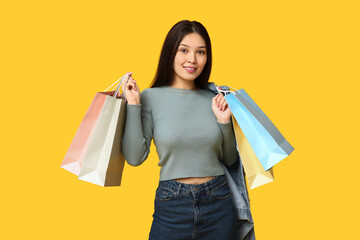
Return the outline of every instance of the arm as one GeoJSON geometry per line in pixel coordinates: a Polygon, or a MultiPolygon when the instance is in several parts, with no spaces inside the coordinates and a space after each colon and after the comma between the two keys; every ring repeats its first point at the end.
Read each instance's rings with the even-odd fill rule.
{"type": "Polygon", "coordinates": [[[236,144],[234,132],[232,127],[232,123],[230,119],[228,122],[224,123],[217,121],[218,126],[219,126],[223,136],[223,159],[222,159],[225,165],[230,166],[234,164],[238,158],[238,153],[236,148],[236,144]]]}
{"type": "Polygon", "coordinates": [[[212,103],[212,108],[217,119],[217,123],[222,133],[223,137],[223,157],[222,161],[223,161],[225,165],[230,166],[235,163],[239,156],[236,147],[236,142],[231,120],[231,112],[229,106],[228,106],[224,97],[222,94],[218,94],[213,98],[212,103]]]}
{"type": "Polygon", "coordinates": [[[150,151],[150,147],[153,136],[153,124],[151,110],[151,104],[145,90],[140,94],[141,104],[127,104],[126,109],[126,119],[124,132],[122,140],[122,152],[124,157],[128,163],[133,166],[137,166],[143,163],[147,158],[150,151]]]}

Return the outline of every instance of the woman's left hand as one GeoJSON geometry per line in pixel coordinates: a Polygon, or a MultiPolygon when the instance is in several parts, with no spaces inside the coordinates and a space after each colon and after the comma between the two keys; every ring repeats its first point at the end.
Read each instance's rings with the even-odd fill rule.
{"type": "Polygon", "coordinates": [[[212,109],[219,123],[225,123],[229,121],[230,121],[231,113],[231,111],[227,103],[223,94],[219,93],[219,94],[212,98],[212,109]]]}

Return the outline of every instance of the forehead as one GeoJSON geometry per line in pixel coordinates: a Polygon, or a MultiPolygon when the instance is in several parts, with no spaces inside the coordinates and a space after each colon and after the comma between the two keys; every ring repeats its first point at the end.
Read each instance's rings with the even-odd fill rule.
{"type": "Polygon", "coordinates": [[[206,46],[205,42],[201,35],[197,33],[192,33],[185,35],[185,36],[180,43],[180,45],[182,44],[191,47],[195,48],[204,47],[206,46]]]}

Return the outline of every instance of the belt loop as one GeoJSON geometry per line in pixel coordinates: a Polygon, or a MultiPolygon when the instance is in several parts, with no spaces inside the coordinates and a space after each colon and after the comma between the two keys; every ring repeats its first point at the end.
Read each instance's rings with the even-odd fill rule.
{"type": "Polygon", "coordinates": [[[207,182],[205,182],[206,194],[209,195],[210,195],[209,186],[207,182]]]}
{"type": "Polygon", "coordinates": [[[180,190],[182,185],[183,184],[179,182],[177,192],[177,193],[175,194],[180,195],[180,190]]]}

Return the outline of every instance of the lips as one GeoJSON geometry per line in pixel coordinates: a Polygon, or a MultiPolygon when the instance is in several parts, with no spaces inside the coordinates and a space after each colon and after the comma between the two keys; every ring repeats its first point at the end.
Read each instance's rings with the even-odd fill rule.
{"type": "Polygon", "coordinates": [[[197,68],[195,67],[190,67],[184,66],[184,68],[187,72],[191,73],[195,72],[197,68]]]}

